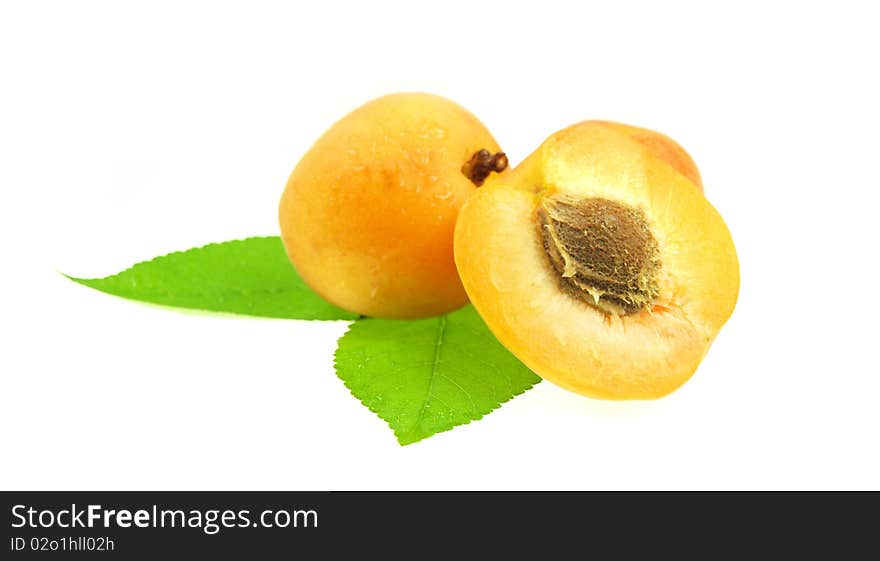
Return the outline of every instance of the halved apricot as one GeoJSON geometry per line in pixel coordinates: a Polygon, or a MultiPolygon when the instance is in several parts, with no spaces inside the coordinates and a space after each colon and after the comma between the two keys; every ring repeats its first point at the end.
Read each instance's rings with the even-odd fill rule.
{"type": "Polygon", "coordinates": [[[593,397],[612,399],[650,399],[667,395],[691,377],[735,305],[740,283],[735,247],[723,219],[703,195],[697,170],[689,156],[668,137],[626,125],[594,121],[581,123],[554,134],[513,171],[493,177],[464,204],[456,224],[454,246],[456,265],[469,298],[499,340],[537,374],[565,388],[593,397]]]}

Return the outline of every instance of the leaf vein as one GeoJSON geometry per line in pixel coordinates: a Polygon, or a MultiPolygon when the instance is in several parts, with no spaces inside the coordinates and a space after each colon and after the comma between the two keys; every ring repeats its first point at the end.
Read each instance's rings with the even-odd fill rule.
{"type": "Polygon", "coordinates": [[[440,356],[447,324],[447,316],[443,315],[438,318],[437,337],[435,343],[435,351],[428,388],[425,399],[423,402],[416,420],[413,424],[410,430],[413,430],[420,425],[426,411],[429,403],[432,398],[433,388],[438,365],[440,360],[440,356]]]}

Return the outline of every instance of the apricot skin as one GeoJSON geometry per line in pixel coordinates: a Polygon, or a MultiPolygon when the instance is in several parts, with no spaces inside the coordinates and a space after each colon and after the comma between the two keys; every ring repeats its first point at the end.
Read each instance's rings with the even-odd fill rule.
{"type": "Polygon", "coordinates": [[[282,237],[289,258],[305,282],[321,296],[340,307],[363,315],[391,318],[421,318],[445,313],[463,306],[468,301],[454,264],[452,239],[459,208],[477,187],[461,173],[462,164],[481,148],[498,153],[499,147],[484,125],[465,109],[442,97],[419,93],[400,93],[375,99],[338,121],[306,153],[291,174],[280,202],[279,215],[282,237]]]}
{"type": "Polygon", "coordinates": [[[701,176],[694,161],[685,149],[672,139],[664,134],[649,129],[608,121],[590,121],[595,124],[615,129],[641,144],[644,149],[658,160],[668,165],[688,179],[703,193],[703,185],[701,176]]]}
{"type": "Polygon", "coordinates": [[[634,127],[598,122],[584,122],[555,133],[513,171],[491,179],[462,207],[455,233],[455,258],[463,283],[472,302],[498,340],[538,375],[569,390],[592,397],[618,400],[659,398],[675,390],[691,377],[717,334],[734,309],[739,289],[739,270],[735,249],[726,225],[692,178],[696,167],[667,144],[658,149],[657,137],[645,143],[643,134],[632,135],[634,127]],[[658,244],[660,257],[659,292],[651,304],[638,312],[618,315],[605,312],[560,288],[560,276],[547,257],[536,215],[542,200],[556,195],[605,199],[643,210],[658,244]]]}

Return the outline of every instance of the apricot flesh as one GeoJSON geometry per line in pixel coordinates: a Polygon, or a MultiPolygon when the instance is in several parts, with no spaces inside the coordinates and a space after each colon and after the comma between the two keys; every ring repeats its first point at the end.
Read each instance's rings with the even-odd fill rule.
{"type": "Polygon", "coordinates": [[[670,393],[691,377],[713,340],[734,309],[739,287],[738,261],[730,233],[721,217],[704,196],[694,162],[662,135],[646,135],[635,127],[595,121],[580,123],[554,134],[514,170],[491,178],[462,207],[455,232],[455,259],[468,296],[496,337],[535,373],[565,388],[592,397],[611,399],[654,399],[670,393]],[[549,225],[542,211],[566,200],[587,218],[559,218],[574,227],[558,245],[569,252],[567,259],[548,248],[549,225]],[[623,222],[617,208],[632,209],[631,221],[643,220],[651,236],[631,236],[636,243],[657,244],[640,257],[613,238],[637,227],[623,222]],[[637,295],[626,304],[627,289],[637,295]],[[653,284],[640,284],[643,273],[653,284]]]}
{"type": "Polygon", "coordinates": [[[459,209],[477,186],[462,173],[462,168],[480,149],[496,155],[500,148],[484,125],[467,110],[445,98],[421,93],[399,93],[375,99],[336,122],[305,154],[290,176],[280,202],[279,215],[282,237],[288,256],[305,282],[324,298],[342,308],[363,315],[390,318],[420,318],[446,313],[465,305],[467,298],[453,260],[453,232],[459,209]]]}

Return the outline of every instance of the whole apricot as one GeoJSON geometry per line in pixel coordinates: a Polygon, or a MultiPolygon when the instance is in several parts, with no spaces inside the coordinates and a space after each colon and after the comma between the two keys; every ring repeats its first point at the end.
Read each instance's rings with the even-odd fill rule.
{"type": "Polygon", "coordinates": [[[593,397],[613,399],[648,399],[663,396],[678,388],[693,374],[713,340],[734,309],[739,289],[739,267],[734,245],[723,219],[703,195],[699,175],[688,154],[666,136],[625,125],[595,121],[581,123],[555,133],[513,171],[490,179],[462,208],[455,233],[455,260],[469,298],[499,341],[537,374],[567,389],[593,397]]]}
{"type": "Polygon", "coordinates": [[[416,318],[437,315],[459,308],[468,301],[457,272],[453,255],[453,232],[460,207],[487,175],[504,169],[507,162],[489,131],[474,115],[446,98],[420,93],[401,93],[374,99],[338,121],[310,148],[293,170],[280,201],[279,217],[282,237],[288,256],[303,280],[322,297],[342,308],[363,315],[391,318],[416,318]]]}

